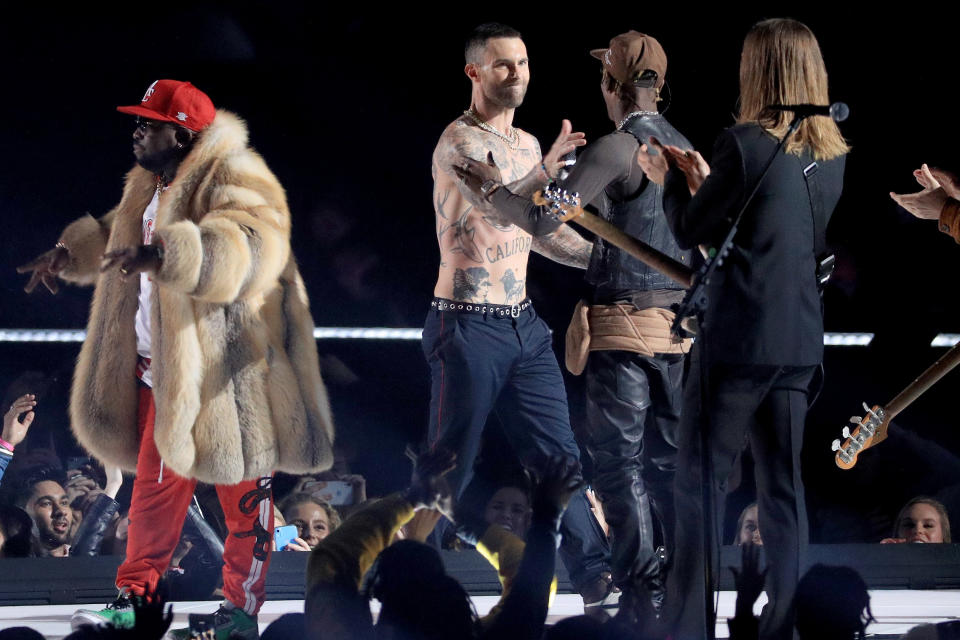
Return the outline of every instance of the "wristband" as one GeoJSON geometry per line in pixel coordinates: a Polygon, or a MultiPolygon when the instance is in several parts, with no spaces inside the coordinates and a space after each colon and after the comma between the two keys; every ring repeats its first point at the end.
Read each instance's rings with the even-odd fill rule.
{"type": "Polygon", "coordinates": [[[11,444],[5,440],[1,438],[0,439],[0,447],[6,449],[12,454],[14,450],[14,445],[11,444]]]}

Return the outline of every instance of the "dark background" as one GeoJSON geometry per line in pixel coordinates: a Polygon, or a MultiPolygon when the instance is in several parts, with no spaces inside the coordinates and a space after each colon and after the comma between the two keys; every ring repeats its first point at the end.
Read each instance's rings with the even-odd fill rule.
{"type": "MultiPolygon", "coordinates": [[[[475,2],[458,4],[442,16],[420,5],[386,12],[357,4],[351,16],[316,3],[128,5],[119,11],[20,6],[0,23],[0,55],[5,65],[0,100],[0,288],[0,328],[79,328],[84,326],[91,291],[69,287],[55,298],[41,290],[27,297],[13,268],[52,246],[64,224],[84,213],[103,214],[119,199],[123,174],[131,165],[132,118],[114,112],[117,104],[135,104],[155,78],[188,79],[208,93],[217,106],[237,112],[249,122],[251,141],[285,185],[294,217],[293,244],[311,295],[316,325],[420,327],[435,281],[438,260],[431,203],[430,153],[443,128],[469,105],[469,84],[463,73],[462,40],[472,26],[497,19],[522,30],[530,54],[532,82],[514,122],[549,146],[566,116],[592,140],[612,130],[599,93],[599,66],[587,53],[630,27],[656,35],[669,55],[669,117],[708,157],[713,137],[734,118],[741,42],[752,22],[782,14],[777,10],[695,10],[679,3],[663,3],[661,9],[582,5],[573,13],[518,10],[482,11],[475,2]]],[[[948,453],[960,450],[953,408],[958,374],[951,375],[903,414],[897,425],[943,448],[895,438],[865,455],[854,471],[838,471],[828,445],[861,402],[884,403],[944,352],[928,345],[937,332],[960,332],[953,273],[960,249],[929,222],[917,221],[890,201],[887,192],[917,190],[910,173],[923,162],[955,169],[960,158],[955,120],[956,57],[953,48],[956,23],[929,7],[920,15],[871,15],[819,8],[791,13],[817,33],[830,74],[831,98],[849,103],[852,117],[841,128],[851,143],[845,192],[828,233],[839,254],[837,272],[826,293],[826,330],[876,332],[870,348],[827,348],[825,388],[809,419],[805,465],[815,540],[878,539],[905,499],[959,482],[960,466],[948,453]]],[[[326,369],[340,435],[354,470],[367,476],[372,496],[396,487],[408,473],[402,446],[422,436],[428,395],[427,369],[417,342],[320,341],[320,352],[337,358],[355,377],[326,369]]],[[[67,456],[65,397],[78,345],[0,344],[0,389],[28,370],[39,371],[48,383],[30,441],[39,445],[52,438],[67,456]]],[[[579,272],[537,258],[530,260],[529,293],[559,339],[583,287],[579,272]]],[[[582,423],[582,380],[567,376],[575,429],[582,423]]],[[[749,472],[730,509],[737,510],[749,499],[749,472]]]]}

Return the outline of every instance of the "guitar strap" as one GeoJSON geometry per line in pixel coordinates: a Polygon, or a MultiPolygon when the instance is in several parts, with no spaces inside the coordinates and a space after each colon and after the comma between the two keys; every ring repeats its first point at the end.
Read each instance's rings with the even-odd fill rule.
{"type": "MultiPolygon", "coordinates": [[[[811,161],[803,167],[803,173],[807,189],[813,221],[814,231],[814,253],[818,260],[826,253],[826,213],[819,176],[819,164],[815,161],[811,161]]],[[[806,159],[801,159],[801,162],[812,159],[807,155],[806,159]]]]}
{"type": "Polygon", "coordinates": [[[808,153],[799,159],[802,164],[806,163],[802,170],[805,180],[813,223],[814,237],[814,253],[816,264],[815,273],[818,289],[822,293],[825,285],[832,274],[835,263],[835,256],[828,252],[826,238],[827,213],[823,197],[822,188],[819,172],[820,166],[808,153]]]}

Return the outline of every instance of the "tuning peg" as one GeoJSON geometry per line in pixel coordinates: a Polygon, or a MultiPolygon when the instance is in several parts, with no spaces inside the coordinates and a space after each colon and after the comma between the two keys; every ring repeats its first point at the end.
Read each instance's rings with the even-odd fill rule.
{"type": "Polygon", "coordinates": [[[850,439],[851,435],[849,428],[845,426],[842,431],[842,437],[846,439],[850,439]]]}
{"type": "Polygon", "coordinates": [[[862,421],[862,417],[858,416],[851,416],[849,420],[850,423],[854,424],[858,424],[862,421]]]}
{"type": "Polygon", "coordinates": [[[835,439],[832,443],[831,448],[832,451],[836,451],[840,450],[841,446],[841,442],[839,439],[835,439]]]}

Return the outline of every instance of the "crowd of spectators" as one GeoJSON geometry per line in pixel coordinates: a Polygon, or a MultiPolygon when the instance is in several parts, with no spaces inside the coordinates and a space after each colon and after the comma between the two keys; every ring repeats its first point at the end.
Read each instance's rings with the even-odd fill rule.
{"type": "MultiPolygon", "coordinates": [[[[422,457],[409,489],[377,499],[367,499],[364,480],[339,463],[334,472],[304,477],[277,475],[274,484],[275,526],[295,526],[293,538],[276,551],[309,551],[305,613],[280,618],[263,637],[350,638],[649,638],[658,637],[657,618],[640,583],[622,595],[619,612],[607,621],[593,616],[575,616],[552,626],[545,625],[547,604],[556,585],[554,575],[557,523],[574,484],[569,461],[558,460],[537,480],[516,469],[483,484],[478,505],[452,510],[438,480],[449,460],[422,457]],[[499,573],[504,595],[488,617],[478,618],[465,591],[445,570],[434,545],[423,544],[444,514],[456,523],[457,539],[470,540],[499,573]],[[376,626],[370,616],[369,599],[381,602],[381,613],[376,626]]],[[[84,456],[60,457],[51,446],[26,442],[39,405],[36,395],[23,393],[10,403],[0,435],[0,558],[124,554],[129,493],[122,472],[84,456]]],[[[138,604],[150,613],[139,630],[83,630],[70,638],[118,637],[161,638],[169,620],[162,605],[168,600],[196,600],[218,596],[224,527],[216,510],[202,508],[202,489],[190,510],[161,593],[138,604]]],[[[865,583],[849,568],[817,566],[803,579],[796,597],[797,627],[801,638],[861,638],[871,617],[865,583]],[[848,608],[831,615],[832,629],[816,627],[827,604],[848,608]]],[[[743,549],[743,563],[736,573],[738,604],[730,629],[732,638],[756,638],[752,608],[764,585],[758,552],[763,543],[755,502],[740,512],[734,543],[743,549]]],[[[951,541],[948,510],[933,497],[917,496],[902,507],[884,543],[938,543],[951,541]]],[[[943,629],[917,629],[910,638],[936,637],[943,629]]],[[[591,501],[602,527],[602,504],[591,501]]],[[[12,640],[15,636],[0,630],[0,640],[12,640]]]]}

